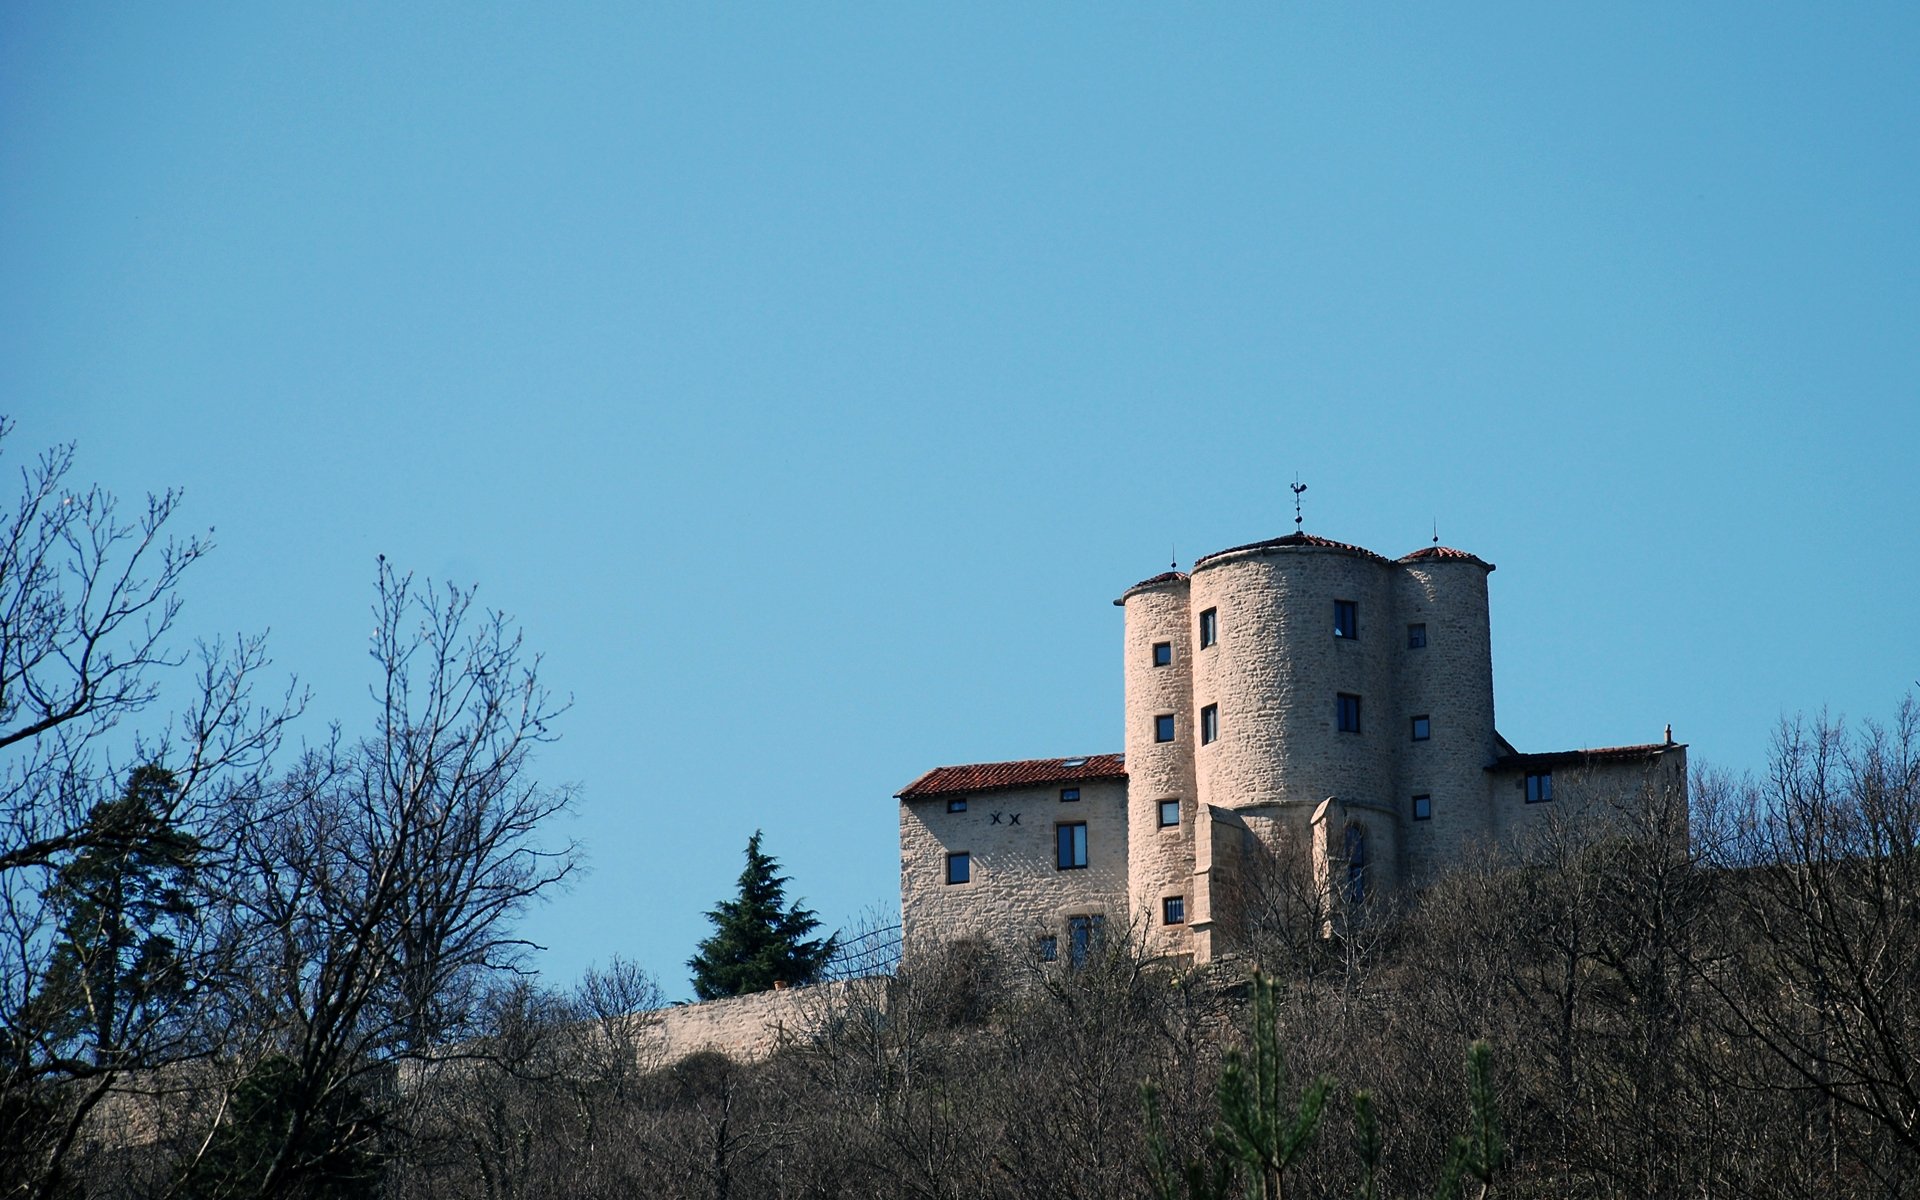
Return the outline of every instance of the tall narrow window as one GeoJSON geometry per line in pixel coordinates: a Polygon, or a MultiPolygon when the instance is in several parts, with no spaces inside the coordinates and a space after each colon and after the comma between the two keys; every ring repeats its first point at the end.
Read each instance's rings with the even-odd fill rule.
{"type": "Polygon", "coordinates": [[[949,885],[970,883],[970,854],[966,852],[950,853],[946,859],[946,881],[949,885]]]}
{"type": "Polygon", "coordinates": [[[1430,736],[1430,718],[1426,715],[1419,715],[1411,718],[1411,738],[1415,741],[1429,740],[1430,736]]]}
{"type": "Polygon", "coordinates": [[[1152,662],[1155,667],[1169,666],[1172,661],[1172,646],[1170,642],[1157,642],[1152,645],[1152,662]]]}
{"type": "Polygon", "coordinates": [[[1057,869],[1064,870],[1085,868],[1088,864],[1087,829],[1085,822],[1059,824],[1056,828],[1057,869]]]}
{"type": "Polygon", "coordinates": [[[1525,776],[1525,797],[1528,804],[1550,802],[1553,798],[1552,777],[1551,772],[1530,773],[1525,776]]]}
{"type": "Polygon", "coordinates": [[[1334,603],[1334,634],[1335,638],[1350,639],[1357,638],[1357,602],[1337,599],[1334,603]]]}
{"type": "Polygon", "coordinates": [[[1099,948],[1104,933],[1104,915],[1071,916],[1068,920],[1069,948],[1069,962],[1072,967],[1078,968],[1086,966],[1092,954],[1099,948]]]}
{"type": "Polygon", "coordinates": [[[1366,898],[1367,849],[1364,829],[1359,824],[1348,824],[1345,833],[1345,845],[1347,857],[1348,885],[1348,901],[1358,907],[1366,898]]]}
{"type": "Polygon", "coordinates": [[[1219,724],[1218,706],[1214,703],[1206,706],[1201,710],[1200,719],[1201,740],[1202,744],[1210,744],[1217,740],[1219,724]]]}
{"type": "Polygon", "coordinates": [[[1155,727],[1154,740],[1161,743],[1174,741],[1175,735],[1175,719],[1173,714],[1160,714],[1155,717],[1155,727]]]}
{"type": "Polygon", "coordinates": [[[1336,711],[1337,721],[1337,729],[1341,732],[1357,733],[1361,733],[1360,712],[1361,696],[1341,693],[1337,695],[1336,711]]]}
{"type": "Polygon", "coordinates": [[[1199,624],[1199,644],[1202,649],[1216,645],[1218,634],[1217,609],[1210,608],[1200,613],[1199,624]]]}

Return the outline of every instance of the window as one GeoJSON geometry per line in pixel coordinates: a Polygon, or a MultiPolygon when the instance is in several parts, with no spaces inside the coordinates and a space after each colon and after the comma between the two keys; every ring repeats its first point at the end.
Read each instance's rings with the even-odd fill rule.
{"type": "Polygon", "coordinates": [[[1407,626],[1407,644],[1409,649],[1416,649],[1425,648],[1427,644],[1427,629],[1425,623],[1414,623],[1407,626]]]}
{"type": "Polygon", "coordinates": [[[1414,741],[1428,740],[1430,736],[1430,718],[1426,715],[1419,715],[1411,718],[1411,736],[1414,741]]]}
{"type": "Polygon", "coordinates": [[[1201,711],[1200,718],[1201,740],[1202,744],[1209,744],[1218,739],[1218,707],[1215,703],[1204,707],[1201,711]]]}
{"type": "Polygon", "coordinates": [[[1163,923],[1169,925],[1184,924],[1184,896],[1170,896],[1163,898],[1163,923]]]}
{"type": "Polygon", "coordinates": [[[970,854],[966,852],[950,853],[946,860],[946,881],[949,885],[970,883],[970,854]]]}
{"type": "Polygon", "coordinates": [[[1357,602],[1345,600],[1335,600],[1334,605],[1334,637],[1344,639],[1357,639],[1357,602]]]}
{"type": "Polygon", "coordinates": [[[1215,645],[1218,639],[1217,628],[1217,609],[1209,608],[1201,613],[1199,619],[1199,642],[1200,648],[1204,649],[1215,645]]]}
{"type": "Polygon", "coordinates": [[[1152,647],[1152,662],[1155,667],[1161,667],[1170,665],[1172,661],[1172,646],[1170,642],[1155,642],[1152,647]]]}
{"type": "Polygon", "coordinates": [[[964,798],[950,799],[947,803],[947,812],[952,813],[963,813],[967,811],[968,801],[964,798]]]}
{"type": "Polygon", "coordinates": [[[1039,937],[1037,944],[1038,955],[1040,960],[1044,962],[1053,962],[1058,960],[1058,937],[1051,935],[1039,937]]]}
{"type": "Polygon", "coordinates": [[[1337,729],[1341,732],[1359,733],[1361,729],[1360,720],[1360,712],[1361,696],[1341,693],[1337,695],[1337,729]]]}
{"type": "Polygon", "coordinates": [[[1527,804],[1549,802],[1553,799],[1552,778],[1551,772],[1529,772],[1525,778],[1525,795],[1527,804]]]}
{"type": "Polygon", "coordinates": [[[1345,841],[1348,869],[1348,901],[1356,907],[1364,902],[1366,894],[1367,849],[1364,829],[1359,824],[1349,824],[1345,832],[1345,841]]]}
{"type": "Polygon", "coordinates": [[[1087,827],[1084,822],[1059,824],[1056,828],[1056,854],[1057,870],[1084,869],[1088,864],[1087,827]]]}
{"type": "Polygon", "coordinates": [[[1080,789],[1076,787],[1061,788],[1059,797],[1062,802],[1077,802],[1080,798],[1080,789]]]}
{"type": "Polygon", "coordinates": [[[1158,807],[1160,827],[1164,828],[1178,826],[1180,822],[1180,801],[1176,799],[1160,801],[1158,807]]]}
{"type": "Polygon", "coordinates": [[[1417,795],[1412,798],[1412,820],[1420,821],[1431,820],[1432,811],[1430,795],[1417,795]]]}
{"type": "Polygon", "coordinates": [[[1069,961],[1071,966],[1078,968],[1086,965],[1092,952],[1100,946],[1104,929],[1104,918],[1101,914],[1070,917],[1068,921],[1069,945],[1069,961]]]}
{"type": "Polygon", "coordinates": [[[1161,743],[1172,742],[1175,737],[1175,719],[1173,714],[1160,714],[1155,717],[1155,731],[1154,740],[1161,743]]]}

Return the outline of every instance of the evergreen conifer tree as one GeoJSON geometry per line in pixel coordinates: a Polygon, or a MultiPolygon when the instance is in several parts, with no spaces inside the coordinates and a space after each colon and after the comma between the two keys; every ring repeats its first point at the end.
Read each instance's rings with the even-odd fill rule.
{"type": "Polygon", "coordinates": [[[86,1042],[97,1065],[112,1065],[127,1048],[122,1043],[132,1027],[153,1015],[147,1008],[176,1001],[185,990],[175,937],[195,915],[188,889],[202,849],[196,839],[176,828],[166,816],[177,783],[165,768],[149,764],[133,769],[121,796],[94,805],[83,830],[83,848],[57,872],[45,899],[60,916],[57,943],[34,1009],[51,1035],[86,1042]]]}
{"type": "Polygon", "coordinates": [[[740,877],[738,895],[705,914],[714,922],[715,932],[700,944],[699,951],[689,962],[697,997],[706,1000],[768,990],[778,982],[801,983],[812,980],[837,947],[837,934],[821,940],[808,938],[821,924],[812,911],[785,902],[786,877],[779,874],[777,861],[761,851],[762,832],[757,830],[746,845],[747,864],[740,877]]]}

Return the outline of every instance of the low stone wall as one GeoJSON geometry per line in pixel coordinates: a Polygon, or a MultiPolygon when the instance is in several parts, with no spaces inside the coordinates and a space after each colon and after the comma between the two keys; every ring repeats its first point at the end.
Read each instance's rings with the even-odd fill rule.
{"type": "Polygon", "coordinates": [[[786,1042],[809,1038],[849,1005],[873,1005],[884,995],[884,980],[849,980],[751,994],[662,1009],[639,1018],[644,1023],[635,1035],[642,1062],[650,1067],[665,1067],[702,1051],[717,1052],[742,1063],[763,1060],[786,1042]]]}

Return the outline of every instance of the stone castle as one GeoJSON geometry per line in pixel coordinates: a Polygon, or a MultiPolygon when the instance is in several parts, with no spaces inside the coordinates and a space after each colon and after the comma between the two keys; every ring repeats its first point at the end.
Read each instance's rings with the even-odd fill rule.
{"type": "Polygon", "coordinates": [[[909,959],[949,939],[978,936],[1047,959],[1078,959],[1109,925],[1134,929],[1150,954],[1206,961],[1233,948],[1235,879],[1261,857],[1302,850],[1328,899],[1347,905],[1428,881],[1477,847],[1521,848],[1554,814],[1585,814],[1606,799],[1685,783],[1685,747],[1668,736],[1660,743],[1547,753],[1520,753],[1495,728],[1488,598],[1490,562],[1437,544],[1394,560],[1352,545],[1298,532],[1201,557],[1188,573],[1169,571],[1129,587],[1115,603],[1124,610],[1124,753],[935,768],[899,792],[904,949],[909,959]]]}

